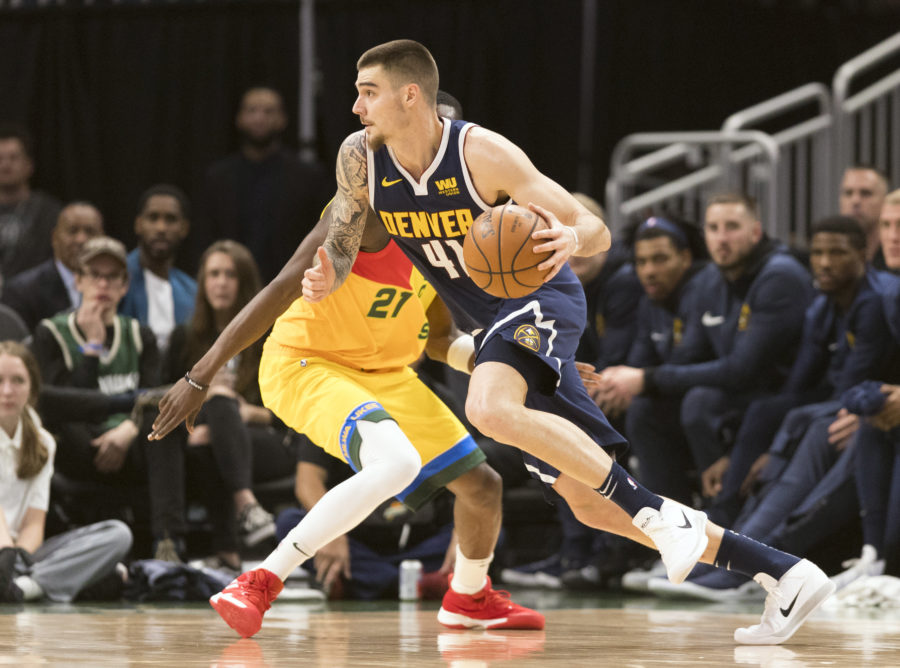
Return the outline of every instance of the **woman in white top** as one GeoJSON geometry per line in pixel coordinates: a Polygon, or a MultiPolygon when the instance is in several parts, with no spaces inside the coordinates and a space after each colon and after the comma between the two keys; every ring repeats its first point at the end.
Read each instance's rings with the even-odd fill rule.
{"type": "Polygon", "coordinates": [[[39,368],[30,351],[17,341],[2,341],[0,345],[0,602],[14,602],[44,598],[65,602],[73,600],[80,592],[108,577],[115,577],[116,565],[129,551],[132,539],[131,531],[124,523],[114,520],[97,523],[60,534],[44,540],[45,525],[56,444],[52,436],[43,427],[34,407],[40,387],[39,368]]]}

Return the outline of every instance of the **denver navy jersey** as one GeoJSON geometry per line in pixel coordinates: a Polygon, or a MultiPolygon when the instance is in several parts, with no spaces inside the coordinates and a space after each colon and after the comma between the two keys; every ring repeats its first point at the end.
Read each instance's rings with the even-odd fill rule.
{"type": "MultiPolygon", "coordinates": [[[[481,199],[475,189],[462,154],[466,135],[474,124],[443,119],[443,133],[437,154],[433,162],[417,181],[396,161],[390,148],[384,145],[377,151],[368,150],[368,180],[369,202],[389,233],[433,286],[449,308],[458,327],[467,332],[483,329],[489,326],[505,300],[491,296],[476,286],[467,275],[463,258],[463,240],[476,217],[493,206],[481,199]]],[[[567,264],[549,284],[579,283],[567,264]]]]}

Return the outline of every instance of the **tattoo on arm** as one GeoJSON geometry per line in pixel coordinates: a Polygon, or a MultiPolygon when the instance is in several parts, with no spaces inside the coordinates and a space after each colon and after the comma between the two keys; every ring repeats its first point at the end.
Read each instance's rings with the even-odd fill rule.
{"type": "Polygon", "coordinates": [[[359,132],[348,137],[341,146],[336,169],[337,193],[332,206],[333,219],[328,231],[325,247],[334,265],[336,277],[335,288],[342,284],[348,275],[358,252],[364,229],[368,210],[367,156],[364,132],[359,132]]]}

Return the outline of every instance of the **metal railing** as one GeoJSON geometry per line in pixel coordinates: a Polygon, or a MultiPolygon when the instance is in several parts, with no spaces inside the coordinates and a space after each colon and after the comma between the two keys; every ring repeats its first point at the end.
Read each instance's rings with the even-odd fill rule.
{"type": "MultiPolygon", "coordinates": [[[[811,223],[835,209],[837,198],[829,167],[832,153],[832,120],[830,95],[827,87],[819,83],[809,83],[729,116],[721,127],[724,132],[753,128],[760,129],[763,124],[779,147],[780,157],[776,169],[779,196],[775,206],[775,219],[771,225],[778,237],[795,245],[805,245],[811,223]],[[797,122],[802,112],[811,112],[808,119],[797,122]]],[[[758,151],[758,147],[748,147],[748,151],[758,151]]]]}
{"type": "Polygon", "coordinates": [[[847,166],[853,164],[864,164],[876,166],[896,180],[900,175],[900,32],[847,62],[838,69],[833,80],[833,96],[835,144],[833,166],[836,175],[847,166]],[[897,60],[897,68],[879,80],[855,92],[851,92],[863,73],[888,63],[893,59],[897,60]]]}
{"type": "Polygon", "coordinates": [[[738,131],[641,133],[629,135],[619,142],[613,150],[611,175],[607,183],[606,199],[610,226],[614,232],[619,232],[631,222],[656,212],[671,211],[696,220],[700,218],[706,197],[714,190],[738,189],[754,195],[759,200],[768,231],[774,234],[775,208],[779,192],[777,169],[779,162],[779,147],[771,136],[757,130],[736,130],[738,131]],[[655,171],[663,169],[670,171],[676,167],[684,168],[686,173],[671,179],[656,177],[657,185],[652,185],[655,171]],[[647,149],[657,150],[634,157],[637,152],[647,149]]]}
{"type": "Polygon", "coordinates": [[[805,245],[810,223],[836,210],[841,173],[850,164],[868,164],[879,168],[896,181],[900,176],[900,32],[842,65],[833,79],[833,96],[823,84],[810,83],[728,116],[719,132],[638,133],[623,138],[614,149],[606,189],[607,212],[612,230],[619,231],[635,218],[665,209],[694,220],[702,219],[704,198],[712,189],[740,188],[759,199],[764,226],[774,236],[795,245],[805,245]],[[896,58],[898,66],[873,83],[861,87],[861,75],[890,64],[896,58]]]}

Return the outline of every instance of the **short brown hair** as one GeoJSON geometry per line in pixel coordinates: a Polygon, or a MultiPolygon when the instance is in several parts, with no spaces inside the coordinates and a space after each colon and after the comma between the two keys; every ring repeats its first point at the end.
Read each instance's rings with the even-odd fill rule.
{"type": "Polygon", "coordinates": [[[439,75],[436,62],[426,47],[414,40],[400,39],[378,45],[364,52],[357,62],[357,70],[374,66],[381,65],[395,84],[416,83],[420,88],[426,101],[431,106],[435,106],[439,82],[439,75]]]}
{"type": "Polygon", "coordinates": [[[737,191],[730,191],[712,194],[706,201],[706,208],[716,204],[738,204],[743,205],[749,214],[755,219],[759,220],[759,211],[757,201],[751,196],[745,193],[737,191]]]}

